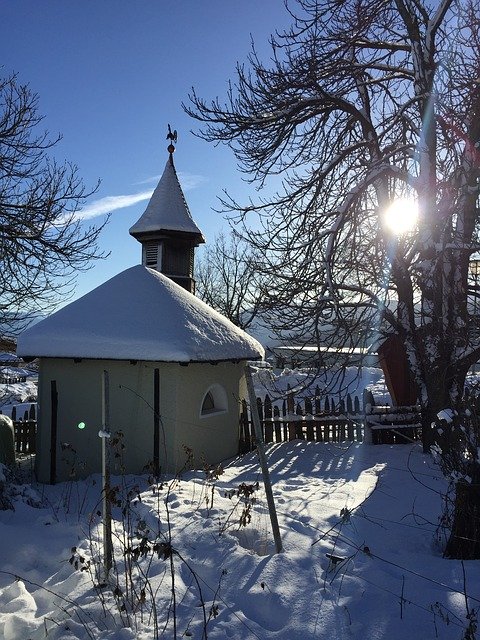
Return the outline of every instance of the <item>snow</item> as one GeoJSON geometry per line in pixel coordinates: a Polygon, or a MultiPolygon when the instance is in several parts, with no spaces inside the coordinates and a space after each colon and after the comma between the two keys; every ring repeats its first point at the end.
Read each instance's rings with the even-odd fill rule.
{"type": "Polygon", "coordinates": [[[17,408],[17,416],[23,416],[24,412],[29,410],[32,402],[36,402],[37,394],[37,380],[32,378],[23,383],[16,383],[0,384],[0,411],[4,414],[11,416],[11,413],[14,406],[17,408]]]}
{"type": "Polygon", "coordinates": [[[17,354],[26,357],[56,357],[175,362],[216,361],[260,359],[264,353],[263,346],[210,307],[157,271],[138,265],[122,272],[84,296],[22,333],[18,339],[17,354]]]}
{"type": "Polygon", "coordinates": [[[11,378],[26,377],[32,374],[26,369],[18,367],[1,366],[0,369],[0,375],[5,378],[11,378]]]}
{"type": "Polygon", "coordinates": [[[145,211],[137,222],[130,228],[129,233],[134,236],[163,230],[168,231],[174,230],[197,235],[199,242],[204,242],[203,235],[192,218],[178,179],[173,162],[169,159],[166,164],[163,174],[149,202],[145,211]]]}
{"type": "Polygon", "coordinates": [[[380,405],[391,404],[391,399],[385,384],[383,371],[379,368],[373,367],[364,367],[360,369],[354,366],[343,368],[331,368],[320,372],[316,369],[285,369],[281,371],[275,371],[269,368],[254,367],[255,373],[255,385],[256,395],[264,399],[265,395],[269,395],[275,405],[278,398],[281,402],[286,396],[287,392],[291,390],[297,399],[314,396],[317,385],[323,396],[334,396],[335,402],[349,394],[353,397],[357,396],[362,403],[363,391],[368,388],[373,393],[376,403],[380,405]]]}
{"type": "Polygon", "coordinates": [[[444,409],[437,413],[437,417],[439,420],[443,420],[449,423],[453,422],[454,416],[454,411],[451,409],[444,409]]]}
{"type": "MultiPolygon", "coordinates": [[[[422,453],[420,446],[398,445],[392,446],[340,445],[295,441],[266,447],[284,552],[275,554],[258,459],[254,453],[227,463],[222,474],[191,471],[180,480],[165,477],[161,485],[148,486],[147,477],[114,477],[113,484],[131,489],[132,528],[166,542],[171,535],[175,576],[177,637],[202,638],[203,600],[208,620],[207,631],[209,640],[314,640],[437,638],[456,640],[464,636],[467,625],[462,564],[441,558],[436,527],[446,483],[430,457],[422,453]],[[239,516],[245,504],[236,494],[239,486],[258,483],[260,487],[251,508],[251,519],[244,528],[239,526],[239,516]]],[[[75,640],[150,640],[157,636],[149,610],[151,598],[147,587],[145,602],[139,596],[134,607],[120,611],[122,599],[111,595],[118,578],[114,569],[112,587],[100,589],[87,561],[98,561],[102,534],[98,511],[101,495],[101,477],[51,486],[16,486],[13,499],[15,510],[0,511],[0,636],[8,640],[75,640]]],[[[173,639],[170,560],[166,545],[138,560],[155,595],[159,637],[173,639]]],[[[480,604],[480,562],[464,562],[469,607],[477,612],[480,604]]],[[[123,567],[121,509],[113,508],[114,541],[119,583],[124,579],[123,567]]]]}

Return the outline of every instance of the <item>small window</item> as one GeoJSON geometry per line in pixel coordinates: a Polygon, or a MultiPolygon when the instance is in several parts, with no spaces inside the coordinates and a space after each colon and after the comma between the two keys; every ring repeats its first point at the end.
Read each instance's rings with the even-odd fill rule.
{"type": "Polygon", "coordinates": [[[201,411],[203,415],[204,414],[210,413],[214,411],[215,409],[215,404],[213,396],[211,392],[207,392],[207,393],[204,398],[201,411]]]}
{"type": "Polygon", "coordinates": [[[158,263],[158,243],[150,242],[145,245],[145,263],[147,267],[151,267],[156,268],[158,263]]]}
{"type": "Polygon", "coordinates": [[[209,416],[215,414],[224,413],[228,411],[227,395],[224,388],[218,384],[214,384],[208,390],[203,398],[200,415],[202,417],[209,416]]]}

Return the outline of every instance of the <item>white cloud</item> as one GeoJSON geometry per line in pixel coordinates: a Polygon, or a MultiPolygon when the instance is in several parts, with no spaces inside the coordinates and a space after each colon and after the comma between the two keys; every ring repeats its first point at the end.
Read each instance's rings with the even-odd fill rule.
{"type": "Polygon", "coordinates": [[[148,190],[133,194],[126,195],[108,196],[101,198],[91,203],[76,213],[77,219],[87,220],[113,211],[131,206],[139,202],[147,200],[151,197],[153,190],[148,190]]]}
{"type": "Polygon", "coordinates": [[[133,184],[138,185],[157,183],[160,179],[161,175],[155,175],[136,182],[133,184]]]}

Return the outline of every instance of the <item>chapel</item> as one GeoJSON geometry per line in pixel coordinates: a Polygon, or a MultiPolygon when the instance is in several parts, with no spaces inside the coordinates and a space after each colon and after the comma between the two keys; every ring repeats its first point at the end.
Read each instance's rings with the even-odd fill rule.
{"type": "Polygon", "coordinates": [[[247,361],[263,359],[264,349],[258,342],[194,295],[195,286],[193,273],[195,248],[205,241],[188,208],[173,162],[174,146],[170,143],[165,169],[145,210],[129,232],[141,245],[141,263],[127,269],[22,333],[18,340],[17,352],[21,357],[39,358],[38,421],[36,471],[38,480],[51,483],[101,472],[101,444],[98,431],[103,427],[105,392],[103,381],[108,372],[109,429],[121,446],[114,457],[116,467],[112,472],[141,473],[152,467],[159,473],[178,473],[187,466],[200,467],[221,462],[239,452],[239,422],[242,400],[246,398],[245,365],[247,361]]]}

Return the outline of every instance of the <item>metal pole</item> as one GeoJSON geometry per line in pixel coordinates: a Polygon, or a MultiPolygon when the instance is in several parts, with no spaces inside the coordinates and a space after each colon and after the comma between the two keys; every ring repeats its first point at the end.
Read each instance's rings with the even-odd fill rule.
{"type": "Polygon", "coordinates": [[[279,553],[283,550],[274,500],[269,472],[265,454],[263,437],[258,412],[251,371],[251,367],[247,364],[245,368],[246,381],[250,404],[251,415],[254,426],[256,439],[256,445],[261,466],[270,517],[275,544],[276,552],[279,553]]]}
{"type": "Polygon", "coordinates": [[[108,371],[104,370],[102,376],[102,428],[99,432],[99,436],[102,441],[102,477],[103,483],[102,494],[103,536],[103,548],[104,552],[103,565],[104,574],[103,580],[106,584],[109,578],[109,574],[112,567],[113,548],[112,541],[112,535],[110,489],[110,445],[108,441],[111,437],[110,430],[109,376],[108,371]]]}
{"type": "Polygon", "coordinates": [[[154,431],[153,446],[153,461],[155,477],[157,481],[159,480],[160,470],[160,383],[159,368],[154,368],[154,401],[153,424],[154,431]]]}
{"type": "Polygon", "coordinates": [[[58,415],[58,396],[56,380],[51,380],[51,419],[50,442],[50,484],[55,484],[56,480],[56,468],[57,446],[57,437],[58,415]]]}

